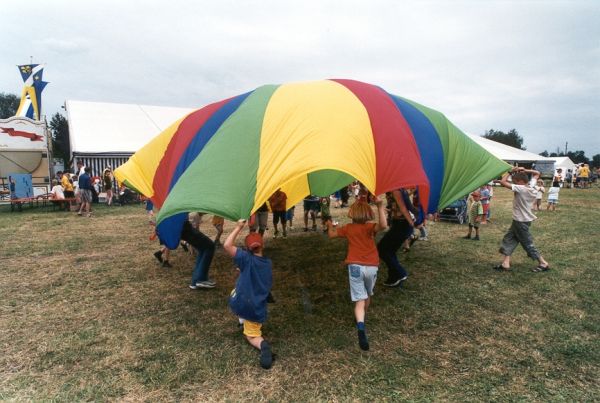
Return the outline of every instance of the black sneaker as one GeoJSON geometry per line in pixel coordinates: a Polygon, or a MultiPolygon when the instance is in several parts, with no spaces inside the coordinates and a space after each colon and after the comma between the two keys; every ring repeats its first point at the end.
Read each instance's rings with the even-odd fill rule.
{"type": "Polygon", "coordinates": [[[270,369],[272,364],[273,357],[272,354],[271,347],[267,341],[263,340],[261,343],[260,348],[260,364],[262,368],[266,369],[270,369]]]}
{"type": "Polygon", "coordinates": [[[478,241],[480,240],[480,237],[478,236],[476,236],[472,239],[478,241]]]}
{"type": "Polygon", "coordinates": [[[181,242],[180,244],[183,249],[185,252],[189,252],[189,249],[185,242],[181,242]]]}
{"type": "Polygon", "coordinates": [[[464,239],[471,239],[471,235],[467,235],[462,238],[464,239]]]}
{"type": "Polygon", "coordinates": [[[400,286],[402,282],[406,281],[408,277],[407,275],[397,279],[389,279],[384,282],[384,286],[391,287],[396,287],[400,286]]]}
{"type": "Polygon", "coordinates": [[[365,330],[358,329],[358,337],[359,345],[362,350],[367,351],[369,350],[369,345],[365,330]]]}
{"type": "Polygon", "coordinates": [[[400,285],[400,279],[394,278],[388,278],[383,284],[384,286],[391,287],[396,287],[400,285]]]}
{"type": "Polygon", "coordinates": [[[163,263],[162,253],[160,250],[158,251],[153,254],[156,259],[157,259],[159,263],[163,263]]]}
{"type": "Polygon", "coordinates": [[[172,265],[168,262],[170,261],[167,260],[163,261],[162,266],[164,268],[172,268],[172,265]]]}

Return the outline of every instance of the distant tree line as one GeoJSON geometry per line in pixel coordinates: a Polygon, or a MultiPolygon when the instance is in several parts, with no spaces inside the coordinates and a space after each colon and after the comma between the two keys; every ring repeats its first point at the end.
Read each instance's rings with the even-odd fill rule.
{"type": "MultiPolygon", "coordinates": [[[[482,137],[523,150],[527,148],[523,146],[524,139],[521,137],[516,129],[512,129],[506,133],[498,130],[491,129],[486,131],[482,137]]],[[[575,163],[587,163],[595,167],[600,167],[600,154],[594,155],[591,159],[585,156],[585,152],[581,150],[571,151],[566,153],[562,152],[557,148],[556,152],[550,153],[546,150],[539,154],[540,155],[546,157],[558,157],[567,156],[575,163]]]]}
{"type": "Polygon", "coordinates": [[[569,151],[566,153],[558,151],[549,153],[545,149],[540,155],[546,157],[569,157],[573,162],[577,164],[581,163],[585,163],[589,164],[594,167],[600,167],[600,154],[593,155],[591,159],[586,156],[584,151],[580,150],[574,151],[569,151]]]}

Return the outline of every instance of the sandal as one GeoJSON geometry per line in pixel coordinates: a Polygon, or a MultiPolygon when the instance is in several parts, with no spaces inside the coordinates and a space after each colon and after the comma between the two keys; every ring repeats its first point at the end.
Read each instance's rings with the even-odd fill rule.
{"type": "Polygon", "coordinates": [[[538,266],[532,269],[531,271],[534,272],[545,272],[550,270],[550,268],[547,264],[547,266],[538,265],[538,266]]]}
{"type": "Polygon", "coordinates": [[[497,265],[492,268],[497,271],[504,272],[508,272],[512,271],[510,267],[508,268],[505,267],[500,264],[497,265]]]}

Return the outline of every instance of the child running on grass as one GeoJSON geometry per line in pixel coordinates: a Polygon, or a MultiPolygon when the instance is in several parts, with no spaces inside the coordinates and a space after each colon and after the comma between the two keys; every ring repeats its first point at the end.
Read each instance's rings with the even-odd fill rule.
{"type": "Polygon", "coordinates": [[[532,183],[536,183],[540,173],[535,170],[528,170],[518,167],[513,168],[512,184],[508,182],[509,173],[504,174],[500,182],[502,186],[512,190],[514,194],[513,203],[513,220],[510,228],[502,240],[500,251],[503,257],[502,263],[493,268],[500,271],[510,271],[510,261],[512,253],[517,246],[521,244],[530,258],[538,261],[538,266],[532,269],[533,272],[539,272],[551,270],[548,264],[533,244],[533,238],[529,231],[531,223],[537,218],[532,212],[532,208],[536,195],[536,191],[529,183],[527,173],[532,173],[532,183]]]}
{"type": "Polygon", "coordinates": [[[234,262],[240,271],[235,287],[230,296],[229,305],[231,309],[243,322],[243,333],[249,343],[260,351],[260,364],[262,368],[267,369],[271,368],[273,357],[270,344],[263,338],[261,328],[267,317],[267,302],[272,286],[272,264],[271,260],[263,256],[263,238],[258,232],[250,232],[245,239],[245,244],[248,250],[239,249],[235,245],[235,241],[245,224],[245,220],[240,220],[235,228],[229,235],[224,244],[225,251],[234,258],[234,262]]]}
{"type": "Polygon", "coordinates": [[[345,262],[348,266],[350,288],[352,301],[355,302],[354,311],[358,333],[358,339],[360,348],[365,351],[369,350],[369,345],[365,327],[365,316],[370,303],[376,281],[379,262],[379,257],[375,241],[375,233],[387,229],[387,222],[383,200],[377,197],[376,202],[378,210],[378,223],[368,222],[374,218],[373,210],[366,201],[358,200],[349,209],[348,216],[352,219],[352,223],[339,228],[334,226],[331,220],[327,221],[328,233],[329,238],[342,237],[348,239],[348,251],[345,262]]]}

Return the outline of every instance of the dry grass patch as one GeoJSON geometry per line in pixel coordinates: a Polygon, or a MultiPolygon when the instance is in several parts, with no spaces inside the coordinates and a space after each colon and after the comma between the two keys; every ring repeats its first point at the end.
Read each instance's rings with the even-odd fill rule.
{"type": "MultiPolygon", "coordinates": [[[[496,273],[490,268],[498,262],[497,248],[510,222],[510,193],[498,188],[492,205],[493,223],[482,227],[480,242],[463,240],[467,227],[445,222],[430,224],[430,242],[417,242],[409,253],[399,255],[411,275],[403,289],[386,289],[379,283],[367,323],[372,350],[366,354],[358,349],[345,270],[341,263],[345,254],[344,240],[327,240],[322,233],[304,233],[300,207],[296,208],[295,229],[286,240],[267,238],[266,253],[274,261],[274,297],[265,331],[278,357],[271,372],[259,369],[256,354],[242,339],[235,319],[227,309],[227,296],[236,278],[231,260],[219,250],[210,271],[218,286],[215,290],[192,292],[187,288],[194,258],[180,250],[172,253],[173,270],[160,269],[152,255],[158,244],[148,240],[150,229],[142,206],[98,207],[90,220],[71,213],[28,210],[18,214],[0,210],[0,267],[0,400],[252,400],[317,401],[380,400],[594,400],[600,393],[597,379],[600,372],[599,255],[595,242],[600,214],[600,190],[562,190],[559,212],[540,212],[532,230],[538,247],[554,267],[550,273],[530,273],[533,264],[521,249],[515,253],[513,273],[496,273]]],[[[346,222],[345,211],[332,209],[338,220],[346,222]]],[[[202,229],[214,237],[211,223],[204,223],[202,229]]],[[[224,237],[234,224],[227,223],[224,237]]],[[[380,278],[385,278],[385,268],[380,269],[380,278]]]]}

